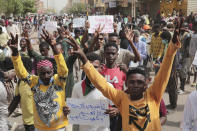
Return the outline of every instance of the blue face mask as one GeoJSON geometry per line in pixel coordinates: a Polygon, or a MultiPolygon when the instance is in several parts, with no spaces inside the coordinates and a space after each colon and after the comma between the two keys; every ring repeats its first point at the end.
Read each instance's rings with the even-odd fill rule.
{"type": "Polygon", "coordinates": [[[162,43],[166,45],[167,43],[168,45],[168,41],[166,40],[162,40],[162,43]]]}

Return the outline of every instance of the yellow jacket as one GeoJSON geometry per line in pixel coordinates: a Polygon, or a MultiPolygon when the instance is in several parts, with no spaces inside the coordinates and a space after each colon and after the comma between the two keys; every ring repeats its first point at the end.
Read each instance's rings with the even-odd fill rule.
{"type": "MultiPolygon", "coordinates": [[[[65,99],[65,88],[66,82],[65,78],[67,77],[68,73],[68,69],[65,62],[62,54],[60,54],[54,56],[57,66],[57,71],[58,73],[54,75],[51,79],[51,82],[49,86],[44,86],[38,76],[30,75],[29,75],[24,66],[21,60],[21,56],[12,56],[12,59],[16,73],[16,74],[19,78],[20,79],[24,79],[28,82],[33,93],[33,99],[34,123],[35,127],[38,129],[47,131],[48,130],[56,130],[65,127],[68,123],[68,119],[64,116],[63,112],[63,108],[66,104],[65,99]]],[[[33,103],[28,103],[31,104],[33,103]]]]}

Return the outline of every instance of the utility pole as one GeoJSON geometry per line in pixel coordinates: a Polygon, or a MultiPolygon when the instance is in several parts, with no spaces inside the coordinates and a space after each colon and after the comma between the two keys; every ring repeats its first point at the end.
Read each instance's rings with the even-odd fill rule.
{"type": "Polygon", "coordinates": [[[88,4],[87,0],[85,0],[86,10],[86,16],[88,16],[88,4]]]}
{"type": "Polygon", "coordinates": [[[47,1],[47,11],[48,9],[48,0],[47,1]]]}

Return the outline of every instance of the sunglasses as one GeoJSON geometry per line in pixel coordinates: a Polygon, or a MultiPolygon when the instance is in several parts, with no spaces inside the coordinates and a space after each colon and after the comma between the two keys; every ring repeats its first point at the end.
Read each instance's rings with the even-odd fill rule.
{"type": "Polygon", "coordinates": [[[98,38],[99,40],[103,40],[103,38],[98,38]]]}

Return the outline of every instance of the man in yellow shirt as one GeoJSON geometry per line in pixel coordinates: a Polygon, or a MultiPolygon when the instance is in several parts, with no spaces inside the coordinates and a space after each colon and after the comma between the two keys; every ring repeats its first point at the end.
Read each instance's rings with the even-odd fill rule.
{"type": "Polygon", "coordinates": [[[155,66],[156,64],[155,69],[155,73],[157,73],[159,69],[159,66],[156,65],[159,65],[161,63],[161,59],[160,59],[164,54],[164,50],[165,46],[162,42],[162,38],[160,37],[161,33],[160,30],[160,26],[159,24],[155,24],[153,28],[154,29],[154,33],[152,35],[150,46],[150,55],[152,56],[155,66]]]}
{"type": "Polygon", "coordinates": [[[79,55],[83,63],[83,69],[89,79],[95,86],[98,89],[102,92],[104,96],[111,100],[119,109],[122,116],[122,126],[124,131],[137,131],[141,130],[148,131],[161,131],[161,125],[159,117],[159,111],[160,103],[168,82],[173,62],[177,49],[181,46],[180,42],[174,43],[170,42],[168,49],[159,71],[155,77],[153,84],[148,88],[146,73],[143,69],[139,67],[132,69],[127,72],[127,77],[125,85],[127,86],[128,90],[126,92],[110,87],[105,79],[93,66],[87,59],[85,55],[79,47],[73,53],[79,55]]]}
{"type": "Polygon", "coordinates": [[[15,39],[13,35],[11,35],[12,39],[10,44],[9,45],[12,50],[12,59],[16,74],[19,79],[22,79],[27,81],[33,93],[33,103],[34,125],[36,129],[34,130],[39,131],[62,131],[68,123],[67,117],[65,117],[63,112],[63,108],[66,104],[65,99],[65,91],[66,79],[68,72],[68,70],[62,54],[57,50],[56,45],[56,40],[50,35],[45,31],[43,31],[44,33],[43,38],[44,38],[46,42],[48,42],[52,49],[54,53],[54,57],[56,61],[57,65],[57,74],[53,75],[53,67],[51,62],[47,60],[43,60],[39,62],[37,66],[38,70],[38,76],[30,75],[29,75],[24,66],[21,60],[21,56],[19,55],[17,45],[18,41],[18,37],[17,35],[15,39]]]}
{"type": "Polygon", "coordinates": [[[153,32],[152,37],[150,45],[150,54],[152,55],[153,59],[157,59],[161,58],[164,52],[164,44],[162,42],[162,38],[160,36],[161,34],[160,29],[160,25],[156,24],[155,24],[153,28],[154,30],[154,34],[153,32]]]}

